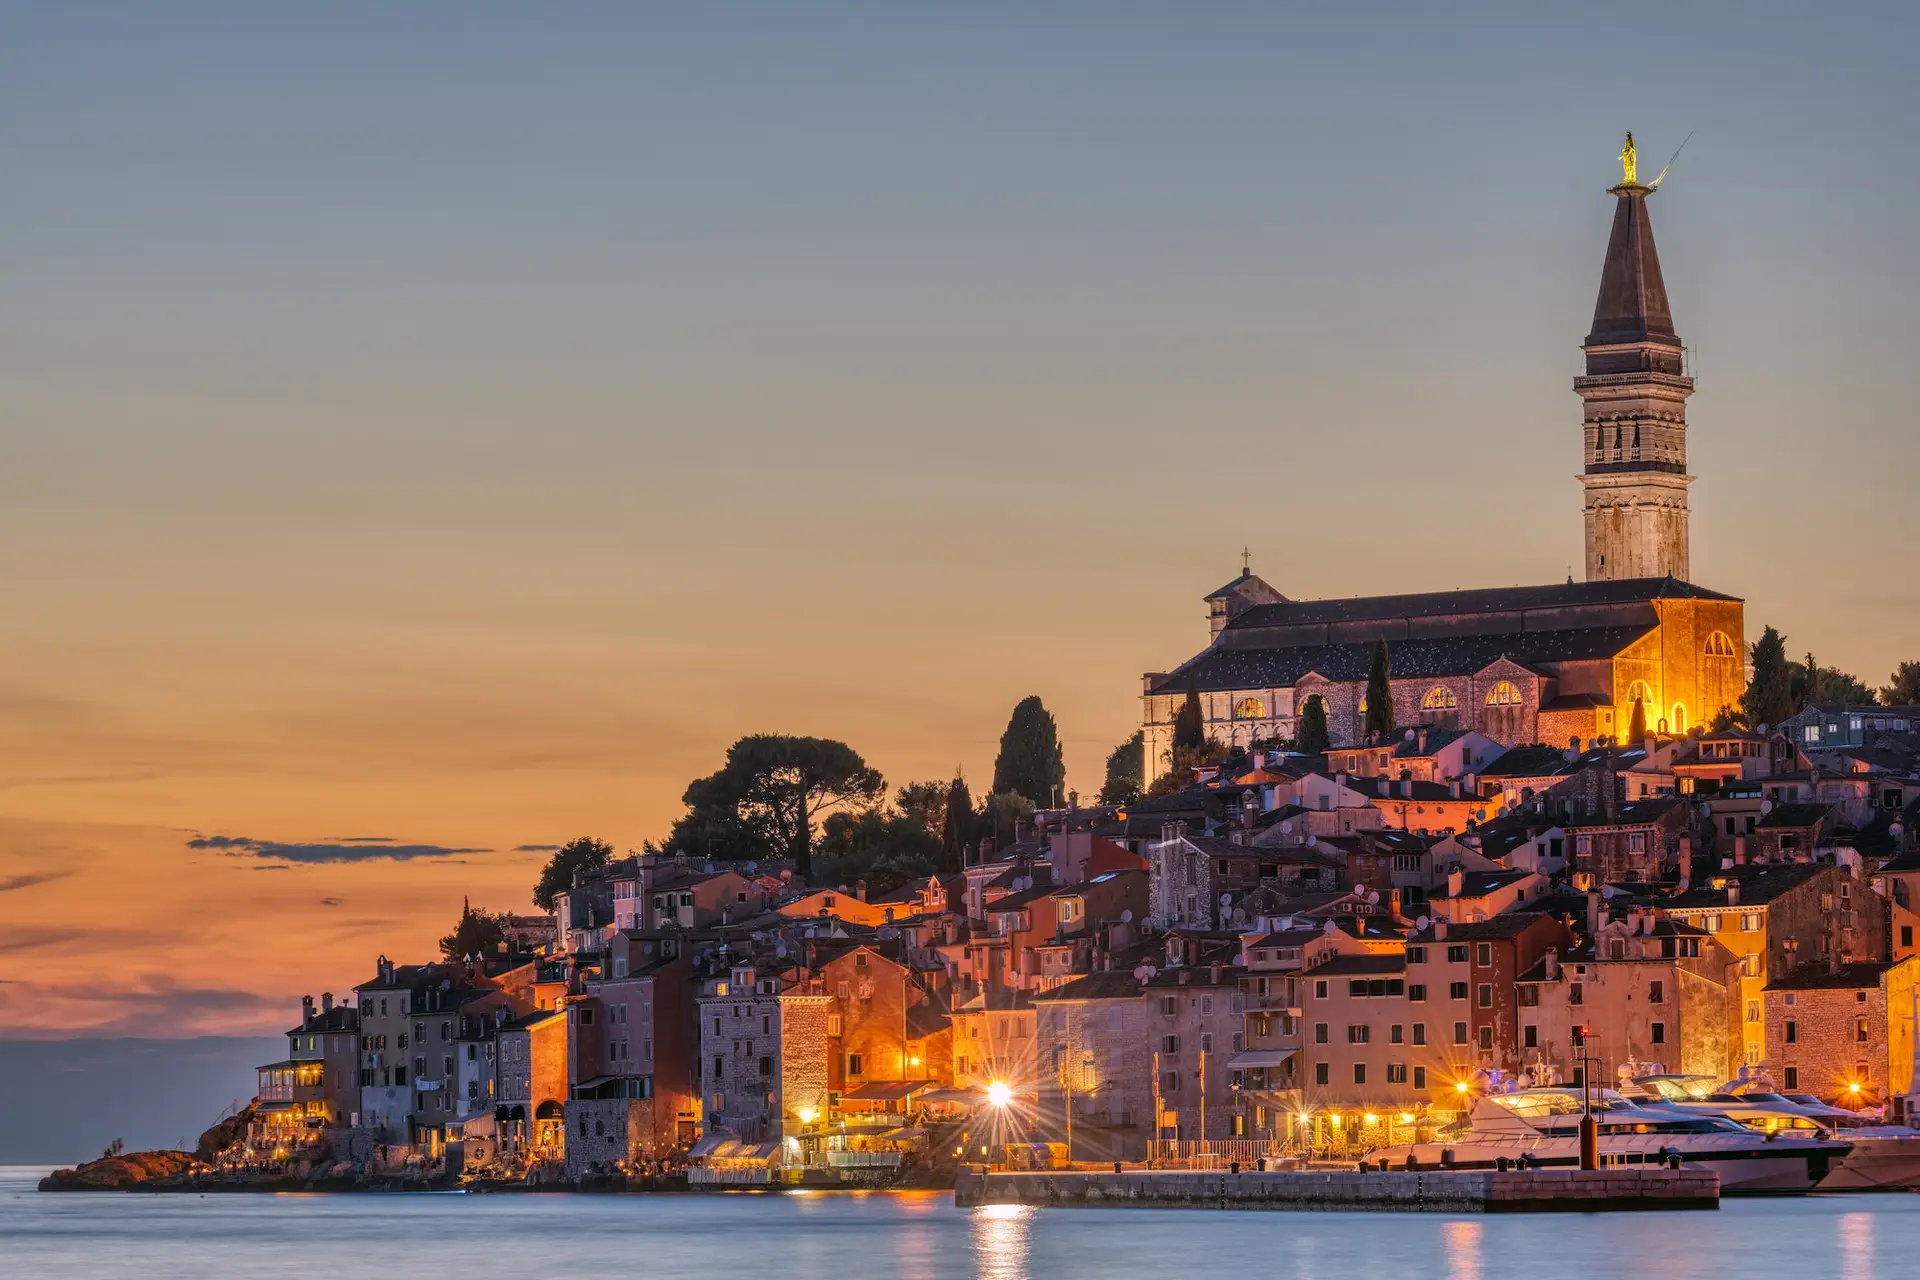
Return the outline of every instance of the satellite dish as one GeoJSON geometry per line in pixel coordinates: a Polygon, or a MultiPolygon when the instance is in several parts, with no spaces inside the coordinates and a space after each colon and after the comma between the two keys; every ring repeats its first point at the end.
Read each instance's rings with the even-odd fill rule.
{"type": "Polygon", "coordinates": [[[643,954],[648,955],[652,955],[654,951],[654,944],[651,942],[647,942],[642,945],[643,954]]]}
{"type": "Polygon", "coordinates": [[[788,953],[788,949],[785,941],[780,941],[775,948],[775,954],[777,958],[783,959],[787,957],[788,953]]]}
{"type": "Polygon", "coordinates": [[[1712,817],[1712,808],[1710,803],[1703,802],[1698,809],[1699,816],[1704,819],[1712,817]]]}
{"type": "Polygon", "coordinates": [[[1224,908],[1231,907],[1233,900],[1231,893],[1223,892],[1220,896],[1219,901],[1220,905],[1224,908]]]}
{"type": "Polygon", "coordinates": [[[1369,889],[1366,895],[1366,901],[1371,905],[1377,904],[1380,900],[1380,896],[1377,890],[1369,889]]]}
{"type": "Polygon", "coordinates": [[[1760,812],[1762,816],[1769,814],[1773,808],[1773,802],[1770,800],[1762,800],[1760,807],[1760,812]]]}
{"type": "Polygon", "coordinates": [[[1133,914],[1130,909],[1124,909],[1121,914],[1120,918],[1122,923],[1131,923],[1133,918],[1133,914]]]}
{"type": "Polygon", "coordinates": [[[1415,922],[1417,930],[1424,931],[1430,927],[1431,923],[1431,919],[1429,915],[1422,914],[1415,922]]]}
{"type": "Polygon", "coordinates": [[[1604,885],[1601,890],[1601,894],[1604,900],[1610,900],[1614,897],[1616,892],[1613,886],[1609,885],[1604,885]]]}
{"type": "Polygon", "coordinates": [[[1338,926],[1335,920],[1330,919],[1325,922],[1322,932],[1328,935],[1335,935],[1338,931],[1338,926]]]}
{"type": "Polygon", "coordinates": [[[1279,829],[1284,834],[1289,834],[1293,828],[1293,824],[1291,819],[1281,822],[1279,829]]]}

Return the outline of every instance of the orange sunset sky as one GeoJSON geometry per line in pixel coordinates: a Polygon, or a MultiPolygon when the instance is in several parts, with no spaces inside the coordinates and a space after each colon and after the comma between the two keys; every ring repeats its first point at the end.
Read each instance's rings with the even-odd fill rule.
{"type": "Polygon", "coordinates": [[[1607,233],[1622,129],[1636,129],[1644,172],[1697,132],[1651,209],[1679,331],[1695,347],[1693,577],[1749,599],[1747,621],[1876,684],[1920,649],[1920,578],[1912,572],[1910,343],[1920,272],[1912,231],[1914,79],[1873,32],[1755,17],[1737,42],[1713,19],[1657,10],[1664,43],[1628,61],[1582,26],[1408,13],[1377,27],[1355,15],[1236,5],[1004,20],[825,6],[547,13],[475,5],[455,28],[397,14],[47,6],[11,17],[0,55],[8,201],[0,241],[0,1036],[278,1031],[306,993],[348,990],[379,956],[424,958],[462,900],[524,911],[544,846],[592,833],[626,849],[667,832],[683,788],[744,732],[841,737],[896,783],[964,771],[980,793],[1012,704],[1037,692],[1059,720],[1074,788],[1097,791],[1104,754],[1135,727],[1140,673],[1181,662],[1206,640],[1202,594],[1252,566],[1294,598],[1560,580],[1581,559],[1577,370],[1607,233]]]}

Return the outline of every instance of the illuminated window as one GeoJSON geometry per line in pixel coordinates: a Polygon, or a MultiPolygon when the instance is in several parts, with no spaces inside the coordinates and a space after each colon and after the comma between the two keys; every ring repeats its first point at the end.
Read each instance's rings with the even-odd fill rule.
{"type": "Polygon", "coordinates": [[[1448,710],[1457,708],[1457,697],[1453,690],[1445,686],[1435,686],[1425,694],[1422,704],[1424,710],[1448,710]]]}
{"type": "Polygon", "coordinates": [[[1519,690],[1512,682],[1503,680],[1497,683],[1489,692],[1486,699],[1486,706],[1519,706],[1522,700],[1519,690]]]}
{"type": "Polygon", "coordinates": [[[1684,704],[1676,703],[1672,709],[1670,720],[1671,731],[1676,734],[1686,734],[1688,727],[1687,712],[1684,704]]]}
{"type": "Polygon", "coordinates": [[[1737,651],[1730,638],[1724,632],[1714,631],[1707,638],[1704,648],[1704,655],[1711,657],[1731,658],[1737,656],[1737,651]]]}
{"type": "Polygon", "coordinates": [[[1238,719],[1256,719],[1263,718],[1266,714],[1264,705],[1259,698],[1248,697],[1241,700],[1234,705],[1234,717],[1238,719]]]}

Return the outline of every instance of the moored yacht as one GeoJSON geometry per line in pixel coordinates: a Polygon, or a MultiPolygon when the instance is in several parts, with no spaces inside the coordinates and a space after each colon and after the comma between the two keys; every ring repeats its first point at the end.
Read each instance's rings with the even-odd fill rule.
{"type": "Polygon", "coordinates": [[[1878,1117],[1829,1105],[1808,1094],[1775,1092],[1760,1081],[1738,1080],[1714,1087],[1708,1077],[1660,1075],[1635,1079],[1634,1086],[1663,1104],[1696,1114],[1721,1115],[1755,1131],[1786,1136],[1831,1138],[1851,1144],[1852,1150],[1835,1164],[1820,1185],[1822,1191],[1920,1190],[1920,1131],[1908,1126],[1883,1123],[1878,1117]]]}
{"type": "MultiPolygon", "coordinates": [[[[1711,1170],[1720,1176],[1722,1194],[1800,1194],[1820,1185],[1851,1147],[1826,1135],[1803,1137],[1759,1133],[1720,1116],[1686,1111],[1660,1102],[1634,1102],[1613,1091],[1594,1089],[1592,1096],[1602,1167],[1658,1166],[1677,1155],[1683,1168],[1711,1170]]],[[[1467,1118],[1434,1142],[1378,1149],[1369,1156],[1397,1169],[1410,1157],[1426,1168],[1482,1169],[1496,1166],[1500,1160],[1549,1167],[1578,1167],[1580,1150],[1579,1125],[1585,1108],[1582,1090],[1562,1087],[1519,1090],[1479,1098],[1467,1118]]]]}

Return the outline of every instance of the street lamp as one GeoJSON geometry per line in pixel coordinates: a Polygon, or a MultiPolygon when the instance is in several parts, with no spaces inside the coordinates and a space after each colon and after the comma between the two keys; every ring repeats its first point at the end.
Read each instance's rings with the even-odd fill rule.
{"type": "Polygon", "coordinates": [[[989,1084],[987,1091],[987,1101],[996,1108],[1004,1108],[1008,1106],[1013,1098],[1010,1087],[1003,1082],[995,1081],[989,1084]]]}

